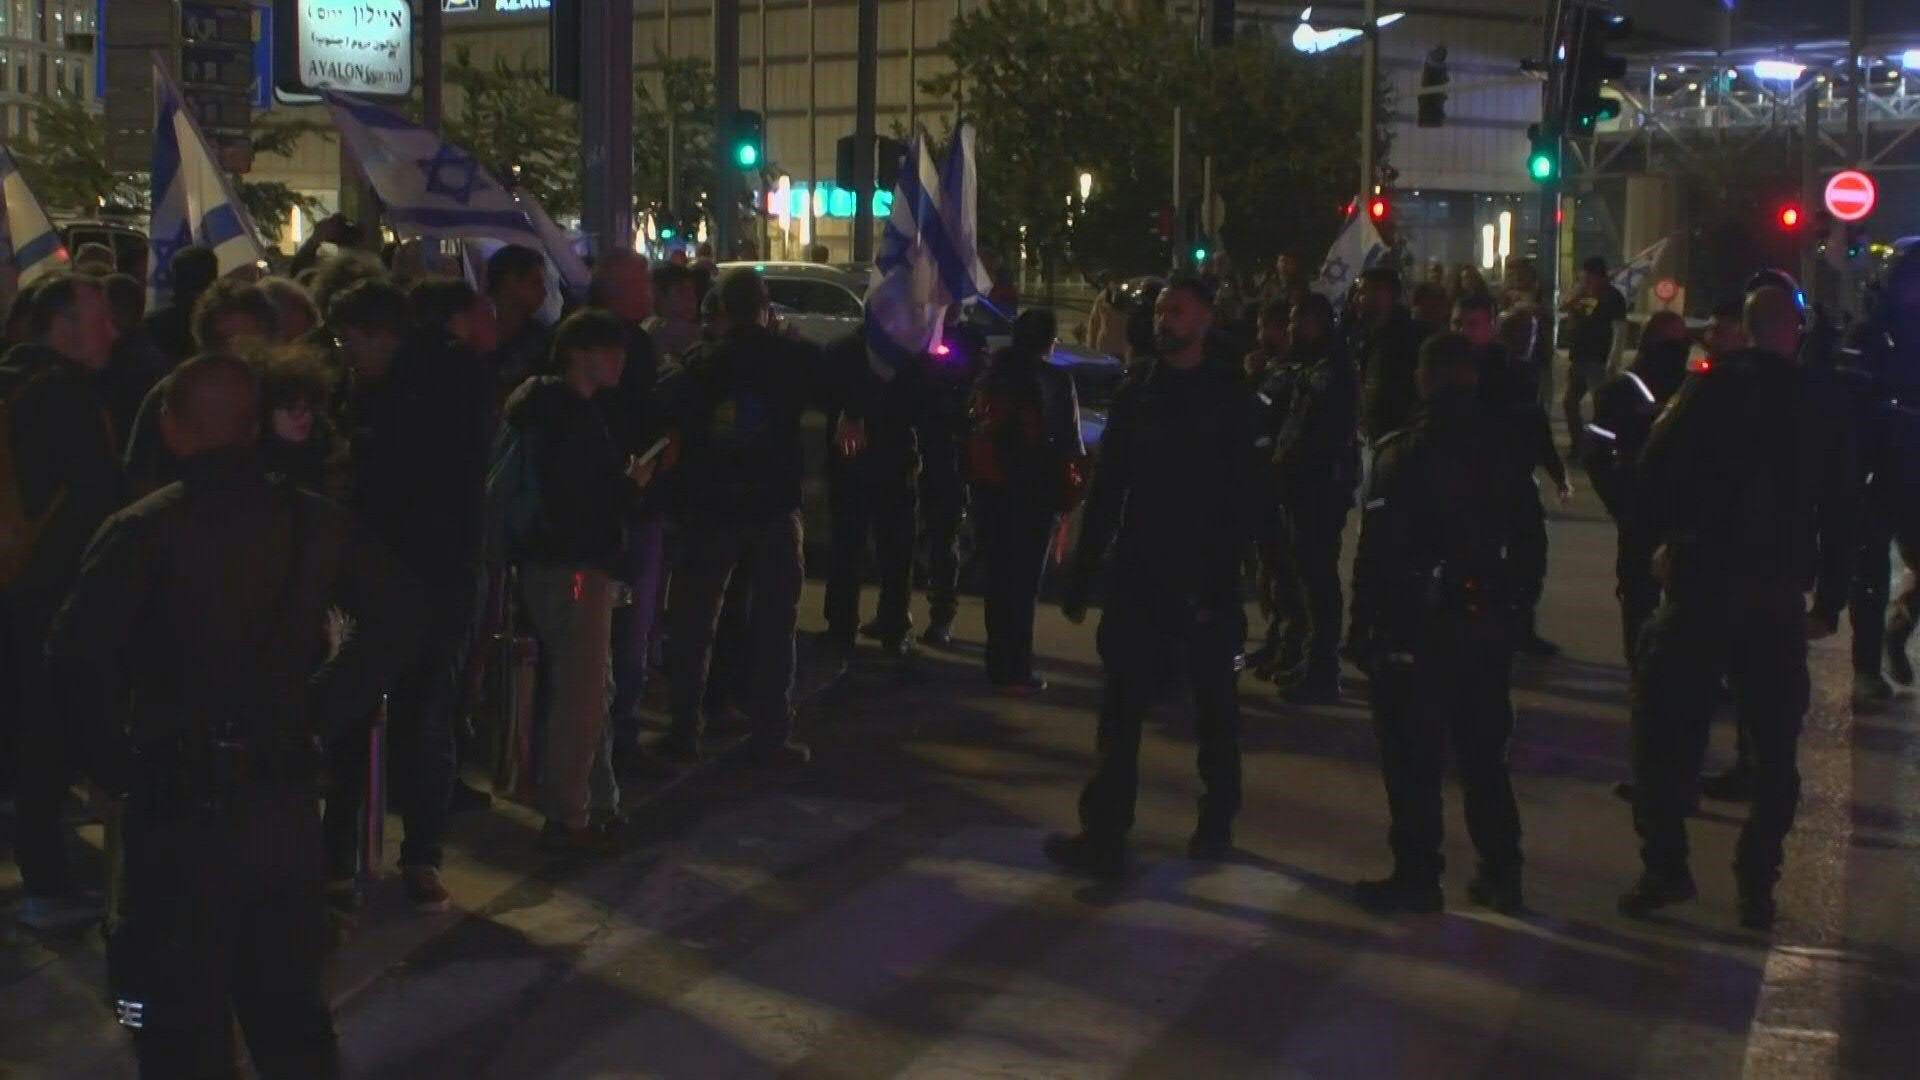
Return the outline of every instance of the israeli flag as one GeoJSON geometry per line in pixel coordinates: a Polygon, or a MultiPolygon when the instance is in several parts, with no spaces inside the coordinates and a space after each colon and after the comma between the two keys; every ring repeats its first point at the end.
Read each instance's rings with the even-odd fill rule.
{"type": "Polygon", "coordinates": [[[890,380],[895,372],[929,349],[941,326],[946,305],[934,251],[934,237],[939,236],[943,244],[951,242],[937,206],[942,184],[922,131],[909,140],[896,179],[892,206],[877,253],[865,304],[866,338],[872,367],[881,378],[890,380]]]}
{"type": "Polygon", "coordinates": [[[1374,266],[1389,250],[1360,201],[1355,200],[1355,213],[1333,242],[1317,276],[1310,287],[1334,302],[1336,309],[1361,272],[1374,266]]]}
{"type": "Polygon", "coordinates": [[[490,176],[473,156],[431,130],[388,110],[343,93],[320,92],[344,140],[384,205],[388,223],[402,235],[458,239],[472,238],[493,239],[547,251],[547,247],[522,202],[490,176]]]}
{"type": "Polygon", "coordinates": [[[943,235],[936,236],[933,248],[947,302],[957,305],[991,292],[992,282],[978,254],[977,175],[975,161],[975,133],[971,124],[963,123],[953,133],[941,173],[939,211],[945,227],[943,235]]]}
{"type": "Polygon", "coordinates": [[[1619,290],[1630,306],[1636,304],[1648,280],[1652,275],[1669,243],[1669,239],[1664,237],[1645,249],[1617,270],[1612,277],[1611,284],[1619,290]]]}
{"type": "Polygon", "coordinates": [[[70,255],[46,212],[32,192],[16,161],[4,146],[0,146],[0,265],[10,264],[16,272],[17,285],[25,286],[44,275],[67,267],[70,263],[70,255]]]}
{"type": "MultiPolygon", "coordinates": [[[[578,300],[585,301],[590,283],[590,270],[568,236],[551,218],[537,199],[523,189],[515,189],[513,193],[541,240],[540,249],[546,254],[550,281],[556,275],[566,291],[578,300]]],[[[550,303],[557,299],[550,295],[550,303]]],[[[557,316],[549,321],[557,321],[557,316]]]]}
{"type": "Polygon", "coordinates": [[[159,302],[172,295],[171,260],[180,249],[195,244],[211,249],[218,259],[220,275],[265,265],[266,251],[245,208],[170,76],[156,61],[154,68],[156,110],[152,168],[152,207],[149,234],[148,272],[150,301],[159,302]]]}

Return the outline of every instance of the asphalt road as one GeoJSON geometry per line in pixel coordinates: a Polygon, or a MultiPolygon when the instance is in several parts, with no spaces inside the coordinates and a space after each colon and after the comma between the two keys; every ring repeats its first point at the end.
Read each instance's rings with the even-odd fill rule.
{"type": "MultiPolygon", "coordinates": [[[[1359,683],[1340,707],[1295,710],[1246,679],[1247,802],[1232,863],[1202,867],[1181,856],[1198,793],[1181,709],[1168,708],[1145,740],[1136,874],[1120,887],[1098,887],[1051,873],[1038,852],[1044,834],[1072,826],[1075,793],[1088,772],[1099,677],[1092,633],[1043,610],[1038,643],[1052,691],[1024,703],[989,696],[981,672],[979,603],[962,609],[963,647],[898,666],[867,653],[846,684],[810,705],[801,721],[818,759],[804,775],[780,781],[720,760],[669,785],[630,792],[638,822],[629,854],[597,865],[554,860],[534,852],[535,814],[510,804],[460,822],[446,872],[458,909],[426,917],[405,911],[395,880],[374,885],[367,924],[330,970],[345,1053],[355,1075],[407,1077],[877,1075],[1062,1076],[1909,1076],[1920,1057],[1920,784],[1914,701],[1905,696],[1878,717],[1853,716],[1846,702],[1845,635],[1815,649],[1816,701],[1800,751],[1806,791],[1779,895],[1783,919],[1771,942],[1737,930],[1730,861],[1742,806],[1708,802],[1692,826],[1702,898],[1651,924],[1619,919],[1613,901],[1638,869],[1627,810],[1609,790],[1626,772],[1625,690],[1611,589],[1612,530],[1586,495],[1552,521],[1552,571],[1541,625],[1567,654],[1517,668],[1515,770],[1526,839],[1528,915],[1510,919],[1470,907],[1462,890],[1474,859],[1450,791],[1446,914],[1377,920],[1346,901],[1347,883],[1386,870],[1384,800],[1359,683]]],[[[47,939],[9,927],[0,949],[0,1075],[117,1076],[132,1068],[104,1001],[98,935],[47,939]]],[[[820,593],[810,585],[803,617],[818,628],[820,593]]]]}

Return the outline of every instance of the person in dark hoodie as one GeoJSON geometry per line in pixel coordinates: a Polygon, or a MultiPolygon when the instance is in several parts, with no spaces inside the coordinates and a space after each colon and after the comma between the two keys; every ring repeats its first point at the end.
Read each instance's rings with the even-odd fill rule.
{"type": "Polygon", "coordinates": [[[1538,634],[1536,614],[1547,572],[1548,541],[1545,512],[1535,482],[1535,471],[1544,470],[1553,482],[1561,505],[1566,505],[1574,494],[1564,463],[1553,443],[1549,418],[1538,402],[1538,389],[1524,360],[1526,350],[1511,351],[1497,333],[1491,296],[1470,293],[1462,297],[1454,311],[1454,328],[1468,339],[1480,370],[1480,391],[1488,416],[1501,425],[1510,440],[1515,484],[1529,509],[1529,524],[1511,555],[1514,574],[1515,604],[1521,620],[1513,646],[1518,653],[1543,660],[1558,655],[1560,648],[1538,634]]]}
{"type": "Polygon", "coordinates": [[[542,785],[547,820],[540,841],[551,850],[591,855],[614,854],[618,843],[609,826],[617,821],[618,792],[605,742],[612,681],[610,650],[613,614],[628,525],[642,509],[642,494],[658,463],[627,454],[595,398],[619,386],[627,357],[628,329],[616,315],[591,309],[571,315],[555,329],[552,374],[528,379],[508,400],[504,419],[511,438],[519,439],[538,476],[539,514],[518,550],[521,595],[541,646],[547,729],[542,785]],[[610,816],[596,824],[594,810],[610,816]]]}
{"type": "MultiPolygon", "coordinates": [[[[490,442],[491,395],[480,356],[493,345],[492,309],[462,280],[437,278],[416,284],[408,303],[416,321],[408,339],[386,367],[362,364],[351,369],[347,395],[353,483],[349,503],[364,523],[425,586],[430,618],[421,654],[394,685],[389,705],[389,742],[396,800],[406,829],[400,855],[405,890],[418,911],[444,911],[450,900],[438,877],[448,808],[455,775],[454,716],[476,602],[484,517],[484,488],[490,442]]],[[[357,290],[394,287],[362,285],[357,290]]]]}
{"type": "Polygon", "coordinates": [[[12,656],[8,712],[15,727],[16,753],[8,766],[17,769],[15,851],[26,892],[19,918],[30,927],[50,929],[97,917],[100,909],[79,895],[59,814],[67,788],[78,774],[73,731],[56,716],[52,682],[43,652],[50,624],[78,574],[84,549],[101,522],[124,505],[126,496],[102,374],[109,362],[116,332],[100,280],[62,273],[37,284],[32,305],[31,342],[14,347],[0,366],[0,394],[4,394],[11,426],[12,460],[24,514],[39,530],[15,576],[4,583],[12,656]]]}
{"type": "Polygon", "coordinates": [[[146,314],[144,324],[149,338],[162,355],[164,366],[169,370],[195,353],[196,347],[205,348],[195,337],[195,310],[201,297],[219,277],[219,262],[213,251],[206,247],[190,246],[177,251],[168,264],[168,280],[158,283],[171,289],[170,300],[146,314]]]}
{"type": "Polygon", "coordinates": [[[1479,383],[1480,361],[1465,335],[1436,334],[1422,345],[1418,376],[1424,407],[1417,423],[1384,441],[1368,486],[1354,582],[1356,608],[1363,613],[1372,659],[1371,703],[1390,817],[1391,875],[1355,884],[1356,902],[1379,914],[1438,912],[1442,906],[1442,791],[1447,743],[1451,743],[1465,797],[1467,826],[1481,863],[1466,892],[1474,902],[1512,915],[1522,909],[1520,824],[1506,759],[1514,722],[1509,687],[1516,581],[1510,554],[1531,513],[1514,476],[1512,441],[1505,425],[1488,415],[1479,383]]]}
{"type": "Polygon", "coordinates": [[[1033,630],[1036,602],[1058,515],[1071,509],[1079,494],[1085,467],[1076,390],[1069,374],[1047,362],[1058,334],[1053,311],[1030,307],[1014,320],[1010,345],[996,353],[973,393],[969,452],[975,523],[986,566],[986,668],[991,683],[1003,692],[1024,696],[1047,687],[1033,671],[1033,630]]]}
{"type": "Polygon", "coordinates": [[[1615,523],[1617,532],[1616,591],[1621,610],[1624,654],[1630,667],[1636,662],[1639,632],[1658,605],[1662,588],[1651,572],[1653,548],[1635,524],[1636,465],[1657,417],[1685,378],[1691,344],[1685,320],[1670,311],[1653,314],[1643,331],[1634,363],[1595,391],[1594,420],[1587,426],[1584,461],[1595,491],[1615,523]]]}
{"type": "Polygon", "coordinates": [[[744,703],[753,728],[749,753],[759,765],[794,768],[809,761],[808,747],[792,739],[795,632],[802,581],[801,483],[802,475],[801,417],[808,408],[830,406],[834,381],[819,349],[773,330],[765,281],[751,269],[726,272],[718,286],[728,329],[712,349],[696,350],[677,377],[662,385],[661,395],[684,444],[678,468],[683,555],[669,589],[669,663],[672,728],[657,748],[665,756],[686,760],[701,755],[702,708],[716,623],[729,581],[744,563],[753,580],[747,631],[749,689],[744,703]]]}
{"type": "Polygon", "coordinates": [[[1339,700],[1339,656],[1341,608],[1339,564],[1342,533],[1358,479],[1356,436],[1357,389],[1353,369],[1335,334],[1331,303],[1323,296],[1308,292],[1292,310],[1289,350],[1263,390],[1270,401],[1287,403],[1274,437],[1271,461],[1280,507],[1286,557],[1275,560],[1275,608],[1287,627],[1268,669],[1288,701],[1298,704],[1329,704],[1339,700]]]}

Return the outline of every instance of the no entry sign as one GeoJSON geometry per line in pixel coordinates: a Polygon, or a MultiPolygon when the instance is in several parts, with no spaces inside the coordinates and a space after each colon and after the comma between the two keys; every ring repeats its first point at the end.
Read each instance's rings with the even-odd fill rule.
{"type": "Polygon", "coordinates": [[[1857,170],[1847,170],[1838,173],[1830,179],[1825,190],[1825,206],[1837,220],[1850,223],[1860,221],[1871,214],[1877,202],[1877,187],[1870,175],[1857,170]]]}

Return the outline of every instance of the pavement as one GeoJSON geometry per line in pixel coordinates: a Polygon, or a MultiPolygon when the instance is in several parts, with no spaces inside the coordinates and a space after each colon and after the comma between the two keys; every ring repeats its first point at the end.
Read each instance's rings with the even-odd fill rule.
{"type": "MultiPolygon", "coordinates": [[[[1202,866],[1182,856],[1198,793],[1182,709],[1167,707],[1145,737],[1135,872],[1119,886],[1098,886],[1051,872],[1039,853],[1044,834],[1073,827],[1075,792],[1088,773],[1100,676],[1092,634],[1043,607],[1037,643],[1051,691],[1024,702],[989,695],[981,672],[979,603],[963,608],[959,647],[896,664],[867,651],[843,684],[810,704],[800,720],[817,762],[795,777],[766,776],[727,758],[629,795],[637,820],[627,854],[598,864],[550,858],[535,851],[536,815],[511,803],[458,821],[445,873],[456,910],[419,916],[404,907],[396,878],[374,884],[362,932],[335,957],[328,975],[350,1074],[373,1077],[1130,1076],[1909,1077],[1920,1058],[1920,747],[1911,695],[1870,717],[1849,710],[1845,635],[1814,648],[1815,701],[1800,752],[1806,788],[1779,895],[1782,919],[1770,941],[1737,929],[1730,858],[1743,807],[1707,801],[1691,826],[1702,898],[1650,923],[1620,919],[1613,902],[1638,869],[1628,812],[1610,788],[1627,774],[1625,692],[1611,579],[1612,532],[1596,502],[1584,493],[1551,521],[1552,567],[1541,624],[1566,655],[1516,666],[1518,729],[1512,756],[1527,848],[1527,914],[1513,919],[1471,907],[1462,889],[1474,859],[1450,790],[1446,914],[1375,919],[1346,900],[1349,882],[1387,870],[1385,805],[1360,683],[1334,708],[1294,709],[1250,677],[1244,680],[1247,803],[1228,864],[1202,866]]],[[[105,1003],[99,936],[41,937],[8,925],[0,938],[0,1076],[131,1076],[126,1044],[105,1003]]],[[[810,586],[803,615],[817,629],[821,594],[810,586]]],[[[1717,725],[1715,760],[1727,759],[1731,732],[1717,725]]],[[[18,886],[0,875],[1,904],[18,886]]]]}

